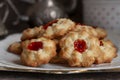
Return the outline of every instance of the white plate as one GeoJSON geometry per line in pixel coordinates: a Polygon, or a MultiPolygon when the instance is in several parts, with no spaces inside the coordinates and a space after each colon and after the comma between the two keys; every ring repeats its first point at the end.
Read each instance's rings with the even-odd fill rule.
{"type": "Polygon", "coordinates": [[[0,41],[0,70],[15,71],[33,72],[49,73],[61,74],[76,73],[85,72],[83,71],[93,72],[104,71],[108,70],[119,69],[120,67],[120,35],[119,37],[120,33],[118,29],[117,29],[115,30],[107,30],[108,32],[108,38],[113,41],[113,43],[117,46],[118,50],[118,57],[114,58],[112,62],[110,63],[106,63],[97,65],[93,65],[90,67],[86,68],[70,67],[64,65],[52,64],[48,64],[37,67],[31,67],[25,66],[20,63],[20,59],[19,56],[8,52],[7,51],[8,46],[12,43],[16,41],[19,41],[21,36],[21,34],[14,34],[9,36],[3,40],[0,41]]]}

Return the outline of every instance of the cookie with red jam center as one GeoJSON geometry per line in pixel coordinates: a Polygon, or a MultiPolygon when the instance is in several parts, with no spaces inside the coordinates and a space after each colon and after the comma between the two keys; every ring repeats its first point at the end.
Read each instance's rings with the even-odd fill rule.
{"type": "Polygon", "coordinates": [[[34,66],[32,67],[43,65],[41,64],[45,64],[48,63],[51,59],[52,58],[56,55],[56,43],[52,40],[42,37],[37,39],[25,40],[26,41],[22,42],[22,46],[23,50],[21,56],[21,60],[25,65],[30,66],[34,66]]]}
{"type": "Polygon", "coordinates": [[[72,31],[69,33],[61,39],[60,44],[61,49],[60,54],[60,56],[64,59],[68,61],[69,66],[73,66],[86,67],[91,66],[94,62],[95,61],[94,52],[93,50],[95,49],[91,47],[95,46],[94,42],[94,38],[97,38],[92,36],[91,36],[87,33],[85,31],[77,32],[72,31]]]}

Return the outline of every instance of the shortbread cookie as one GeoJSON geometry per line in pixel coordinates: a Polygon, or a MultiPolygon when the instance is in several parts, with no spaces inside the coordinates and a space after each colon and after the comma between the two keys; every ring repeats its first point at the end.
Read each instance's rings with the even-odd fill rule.
{"type": "Polygon", "coordinates": [[[97,64],[106,63],[110,63],[113,59],[113,57],[114,59],[117,55],[116,51],[117,53],[117,49],[113,43],[109,40],[105,40],[101,39],[103,40],[95,39],[94,40],[94,44],[96,45],[90,48],[94,48],[94,49],[93,53],[94,51],[95,62],[93,63],[97,64]]]}
{"type": "Polygon", "coordinates": [[[61,50],[60,55],[62,58],[67,60],[70,66],[77,66],[82,67],[80,66],[85,67],[91,66],[94,62],[95,60],[94,54],[95,54],[93,50],[95,49],[93,48],[92,48],[94,44],[93,45],[94,37],[90,36],[89,34],[84,31],[80,31],[82,32],[71,32],[66,35],[66,36],[61,39],[60,44],[61,50]]]}
{"type": "Polygon", "coordinates": [[[74,29],[74,31],[85,31],[91,35],[92,36],[98,37],[100,39],[105,38],[107,35],[106,31],[103,29],[98,27],[94,27],[86,25],[83,25],[77,24],[74,29]]]}
{"type": "Polygon", "coordinates": [[[62,19],[59,19],[52,21],[47,24],[43,26],[42,30],[40,32],[39,37],[43,36],[51,39],[59,37],[65,35],[68,31],[72,30],[75,26],[75,24],[72,20],[64,18],[60,18],[62,19]]]}
{"type": "Polygon", "coordinates": [[[56,54],[56,45],[54,41],[43,37],[36,39],[27,40],[23,42],[22,43],[23,53],[22,51],[21,58],[22,62],[26,65],[35,67],[36,66],[40,66],[40,65],[48,63],[52,57],[53,58],[56,54]]]}
{"type": "Polygon", "coordinates": [[[109,40],[100,40],[100,47],[104,54],[104,57],[105,61],[104,62],[108,63],[112,61],[113,59],[113,58],[117,57],[117,53],[116,55],[117,49],[113,43],[109,40]]]}
{"type": "Polygon", "coordinates": [[[62,58],[58,55],[57,55],[51,59],[50,62],[52,64],[67,64],[67,60],[66,60],[62,58]]]}
{"type": "Polygon", "coordinates": [[[105,55],[101,49],[100,48],[100,42],[99,38],[94,37],[92,40],[91,45],[90,49],[91,48],[93,51],[91,52],[95,54],[93,55],[95,59],[95,62],[93,63],[98,64],[100,64],[105,62],[104,55],[105,57],[105,55]]]}
{"type": "Polygon", "coordinates": [[[8,51],[13,53],[16,54],[21,55],[22,50],[21,43],[22,42],[16,42],[12,43],[8,48],[8,51]]]}
{"type": "Polygon", "coordinates": [[[38,37],[39,33],[41,30],[41,26],[39,27],[29,28],[24,30],[22,33],[21,40],[23,41],[24,40],[36,38],[38,37]]]}

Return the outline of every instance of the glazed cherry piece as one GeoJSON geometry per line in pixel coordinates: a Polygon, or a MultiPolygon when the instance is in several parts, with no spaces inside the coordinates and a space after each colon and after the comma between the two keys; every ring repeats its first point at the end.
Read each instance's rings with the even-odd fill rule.
{"type": "Polygon", "coordinates": [[[43,49],[43,43],[39,41],[40,42],[31,42],[28,46],[27,48],[30,50],[38,51],[39,49],[43,49]]]}
{"type": "Polygon", "coordinates": [[[100,42],[100,46],[103,46],[103,42],[101,40],[100,42]]]}
{"type": "Polygon", "coordinates": [[[96,26],[91,26],[95,29],[98,27],[96,26]]]}
{"type": "Polygon", "coordinates": [[[47,26],[51,26],[53,23],[57,23],[58,20],[54,20],[50,22],[43,26],[43,30],[44,28],[45,30],[49,27],[47,26]]]}
{"type": "Polygon", "coordinates": [[[79,40],[75,40],[74,45],[74,49],[81,53],[83,53],[87,48],[86,42],[83,40],[77,39],[79,40]]]}

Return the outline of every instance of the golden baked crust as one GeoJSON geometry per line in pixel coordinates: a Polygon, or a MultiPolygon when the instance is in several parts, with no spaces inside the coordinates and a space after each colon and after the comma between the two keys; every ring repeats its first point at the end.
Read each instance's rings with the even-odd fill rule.
{"type": "Polygon", "coordinates": [[[8,48],[8,51],[18,55],[21,55],[22,50],[21,43],[22,42],[16,42],[12,43],[8,48]]]}
{"type": "Polygon", "coordinates": [[[43,27],[39,35],[39,37],[43,36],[51,39],[59,37],[65,35],[68,31],[72,30],[75,26],[75,24],[72,20],[64,18],[60,18],[62,19],[58,19],[54,21],[53,20],[49,26],[49,22],[47,25],[46,23],[47,27],[47,28],[45,28],[46,26],[43,26],[43,27]],[[53,23],[52,24],[52,22],[53,22],[53,23]]]}
{"type": "Polygon", "coordinates": [[[37,38],[37,35],[38,37],[40,30],[41,32],[41,26],[39,27],[29,28],[25,29],[22,33],[21,39],[22,41],[25,40],[30,39],[37,38]]]}
{"type": "Polygon", "coordinates": [[[117,49],[113,43],[109,40],[100,40],[100,45],[101,43],[100,47],[104,54],[104,57],[105,61],[103,62],[110,63],[111,62],[113,58],[117,57],[117,53],[116,55],[117,49]]]}
{"type": "Polygon", "coordinates": [[[91,35],[92,36],[99,37],[97,38],[102,39],[106,37],[107,35],[107,33],[104,29],[97,27],[94,28],[94,27],[86,25],[83,25],[77,24],[74,29],[74,31],[85,31],[91,35]]]}
{"type": "Polygon", "coordinates": [[[114,45],[110,40],[106,40],[102,39],[102,40],[97,39],[95,40],[94,41],[95,46],[91,47],[95,49],[94,50],[95,55],[94,53],[95,61],[94,63],[97,64],[106,63],[110,63],[113,59],[113,57],[114,59],[117,55],[116,51],[117,53],[117,49],[114,45]]]}
{"type": "Polygon", "coordinates": [[[52,21],[47,24],[43,26],[31,28],[25,29],[22,34],[21,40],[23,41],[24,40],[31,39],[44,36],[45,37],[52,39],[55,38],[65,35],[66,33],[74,28],[75,24],[72,20],[64,18],[60,18],[62,19],[59,19],[52,21]]]}
{"type": "MultiPolygon", "coordinates": [[[[56,46],[55,42],[49,39],[42,37],[41,38],[29,40],[27,40],[23,42],[22,43],[23,51],[21,55],[21,61],[26,65],[35,67],[36,66],[40,66],[40,65],[48,63],[52,57],[54,57],[56,54],[56,46]],[[42,42],[43,46],[42,49],[34,50],[29,49],[28,46],[29,45],[33,42],[42,42]]],[[[35,47],[34,45],[33,47],[35,47]]]]}
{"type": "Polygon", "coordinates": [[[104,54],[100,48],[100,40],[97,38],[93,38],[93,39],[92,43],[91,48],[93,51],[91,51],[95,54],[93,55],[95,59],[95,62],[93,63],[98,64],[104,63],[104,54]]]}
{"type": "Polygon", "coordinates": [[[99,40],[100,39],[104,39],[103,38],[107,37],[107,31],[106,33],[105,29],[98,27],[95,28],[95,29],[98,35],[99,40]]]}

